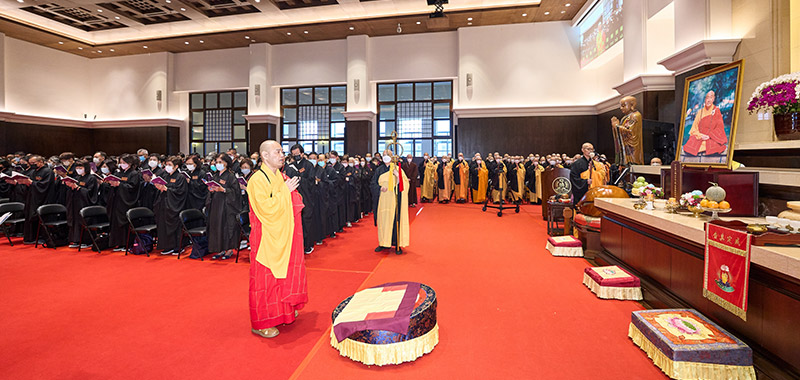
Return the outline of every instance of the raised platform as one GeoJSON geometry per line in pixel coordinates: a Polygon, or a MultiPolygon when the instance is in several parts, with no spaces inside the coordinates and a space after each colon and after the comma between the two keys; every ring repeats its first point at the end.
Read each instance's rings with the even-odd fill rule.
{"type": "MultiPolygon", "coordinates": [[[[594,204],[604,212],[601,235],[602,252],[595,258],[599,265],[619,265],[641,279],[644,301],[655,308],[691,308],[696,309],[750,345],[756,354],[754,358],[756,369],[779,378],[800,378],[800,332],[797,328],[800,314],[800,247],[783,247],[753,246],[751,252],[751,279],[747,322],[742,320],[702,296],[704,253],[703,223],[709,218],[696,219],[684,214],[669,214],[660,210],[642,211],[633,209],[631,199],[596,199],[594,204]]],[[[763,218],[722,218],[726,220],[733,219],[763,222],[763,218]]]]}

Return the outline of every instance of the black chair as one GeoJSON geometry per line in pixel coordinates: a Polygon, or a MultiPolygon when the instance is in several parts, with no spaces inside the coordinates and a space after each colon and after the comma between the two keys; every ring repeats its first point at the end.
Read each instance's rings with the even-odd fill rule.
{"type": "Polygon", "coordinates": [[[82,226],[78,250],[80,253],[83,240],[83,235],[84,231],[88,232],[94,247],[99,253],[103,252],[97,242],[97,237],[104,233],[108,233],[110,226],[106,208],[102,206],[88,206],[83,208],[79,211],[82,221],[82,226]]]}
{"type": "Polygon", "coordinates": [[[10,217],[1,224],[0,227],[3,233],[7,238],[10,246],[14,246],[11,239],[12,229],[19,225],[24,224],[25,219],[23,214],[24,208],[24,204],[19,202],[11,202],[9,203],[4,203],[0,204],[0,217],[7,213],[11,213],[10,217]]]}
{"type": "MultiPolygon", "coordinates": [[[[193,250],[200,251],[194,238],[206,236],[207,232],[207,224],[205,215],[199,209],[188,209],[180,212],[180,217],[182,224],[183,236],[188,236],[193,250]]],[[[180,259],[180,252],[178,255],[178,259],[180,259]]],[[[201,256],[201,261],[203,260],[203,256],[201,256]]]]}
{"type": "MultiPolygon", "coordinates": [[[[129,226],[126,242],[126,248],[125,255],[127,255],[130,250],[130,237],[131,233],[134,233],[134,238],[140,247],[144,245],[140,235],[146,233],[154,237],[154,243],[155,245],[156,229],[157,229],[153,212],[149,209],[144,207],[136,207],[128,210],[126,214],[129,226]]],[[[146,253],[149,258],[149,250],[146,253]]]]}
{"type": "Polygon", "coordinates": [[[37,208],[37,212],[39,220],[39,224],[37,230],[35,248],[38,248],[38,244],[41,230],[44,230],[47,239],[51,244],[51,248],[56,249],[56,243],[52,233],[55,230],[61,228],[67,229],[67,211],[66,207],[60,204],[46,204],[37,208]]]}
{"type": "Polygon", "coordinates": [[[10,199],[8,198],[0,198],[0,204],[2,204],[10,202],[10,199]]]}
{"type": "Polygon", "coordinates": [[[241,249],[242,249],[241,244],[242,240],[247,241],[246,248],[250,249],[249,238],[250,233],[248,232],[250,229],[249,210],[244,210],[239,215],[240,233],[239,244],[237,250],[235,262],[238,263],[238,260],[241,249]]]}

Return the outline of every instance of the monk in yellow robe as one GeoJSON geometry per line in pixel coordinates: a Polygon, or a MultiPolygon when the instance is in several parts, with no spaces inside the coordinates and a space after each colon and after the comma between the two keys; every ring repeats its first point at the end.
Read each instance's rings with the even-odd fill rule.
{"type": "Polygon", "coordinates": [[[455,193],[456,203],[465,203],[469,197],[469,165],[464,158],[462,153],[459,153],[458,157],[458,161],[454,164],[453,171],[455,187],[455,193]]]}
{"type": "MultiPolygon", "coordinates": [[[[374,250],[377,252],[396,246],[396,254],[402,254],[402,247],[408,247],[410,239],[409,232],[408,197],[409,179],[405,176],[400,176],[401,171],[398,170],[397,160],[393,159],[391,151],[386,151],[381,159],[385,162],[376,169],[371,181],[371,187],[373,198],[378,197],[378,204],[375,216],[378,233],[379,246],[374,250]]],[[[425,181],[429,180],[426,175],[425,181]]]]}
{"type": "Polygon", "coordinates": [[[302,198],[296,190],[299,184],[299,176],[289,179],[282,174],[280,170],[284,163],[284,153],[280,144],[272,140],[267,140],[261,144],[259,151],[263,164],[251,177],[246,188],[251,210],[249,216],[252,229],[250,237],[251,247],[250,281],[249,298],[252,333],[267,338],[272,338],[280,334],[276,326],[294,322],[298,311],[308,302],[301,212],[304,206],[302,198]]]}
{"type": "Polygon", "coordinates": [[[449,157],[445,156],[442,162],[438,165],[437,172],[439,193],[438,194],[438,199],[440,203],[449,203],[452,193],[453,172],[452,167],[453,163],[449,161],[449,157]]]}
{"type": "Polygon", "coordinates": [[[474,203],[482,203],[486,201],[489,171],[480,156],[476,156],[473,162],[470,166],[470,187],[472,191],[472,199],[474,203]]]}
{"type": "Polygon", "coordinates": [[[424,163],[424,180],[422,185],[421,200],[424,202],[429,202],[435,198],[435,191],[437,184],[438,180],[437,169],[438,171],[439,164],[435,157],[433,157],[424,163]]]}
{"type": "Polygon", "coordinates": [[[501,199],[505,199],[506,194],[508,190],[508,186],[507,175],[508,170],[505,164],[502,160],[495,159],[495,167],[494,172],[492,175],[493,182],[492,191],[492,201],[495,203],[499,203],[501,199]]]}

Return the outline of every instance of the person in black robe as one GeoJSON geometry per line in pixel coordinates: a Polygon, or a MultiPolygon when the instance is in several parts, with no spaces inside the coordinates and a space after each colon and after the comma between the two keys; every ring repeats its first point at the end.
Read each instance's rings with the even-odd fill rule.
{"type": "Polygon", "coordinates": [[[408,201],[409,207],[415,207],[418,199],[417,194],[417,188],[419,185],[418,179],[419,175],[419,172],[417,164],[413,162],[413,154],[408,154],[406,160],[408,161],[402,165],[404,173],[409,180],[408,201]]]}
{"type": "Polygon", "coordinates": [[[363,158],[360,159],[361,175],[361,188],[360,199],[361,201],[360,205],[363,216],[367,215],[372,212],[372,207],[370,183],[374,171],[372,168],[371,164],[363,158]]]}
{"type": "Polygon", "coordinates": [[[570,179],[572,186],[573,203],[576,203],[581,200],[588,190],[591,183],[591,178],[587,179],[581,178],[581,174],[589,170],[594,153],[594,149],[592,143],[584,143],[581,148],[583,155],[570,166],[570,179]]]}
{"type": "Polygon", "coordinates": [[[316,185],[316,181],[312,175],[313,166],[308,160],[303,157],[304,149],[300,144],[294,144],[290,149],[291,157],[293,162],[284,167],[285,175],[291,178],[299,176],[300,180],[297,190],[302,197],[305,206],[301,213],[303,231],[304,253],[309,254],[313,252],[315,241],[313,237],[318,234],[316,231],[317,225],[315,222],[314,214],[318,200],[312,188],[316,185]]]}
{"type": "Polygon", "coordinates": [[[136,156],[125,154],[119,158],[119,171],[114,175],[118,177],[120,181],[114,181],[109,183],[110,188],[107,203],[107,213],[109,217],[110,224],[109,233],[109,246],[114,247],[114,251],[125,251],[128,237],[128,227],[127,212],[132,208],[137,207],[141,186],[142,178],[136,166],[137,162],[136,156]]]}
{"type": "Polygon", "coordinates": [[[27,187],[27,194],[25,202],[24,213],[25,220],[24,227],[23,240],[24,244],[36,244],[37,227],[39,223],[37,210],[39,206],[53,202],[55,196],[54,191],[55,181],[55,177],[52,171],[46,164],[43,157],[35,155],[30,157],[28,161],[32,168],[26,175],[30,178],[18,180],[17,184],[27,187]]]}
{"type": "Polygon", "coordinates": [[[345,176],[345,166],[340,162],[338,152],[332,150],[330,153],[331,159],[328,160],[333,160],[332,165],[333,170],[336,171],[337,176],[337,180],[335,184],[337,196],[335,200],[337,209],[337,213],[338,219],[336,232],[343,232],[343,228],[348,224],[347,220],[346,201],[347,194],[345,176]]]}
{"type": "Polygon", "coordinates": [[[90,239],[87,233],[81,242],[82,219],[79,212],[85,207],[97,205],[99,193],[99,189],[97,177],[91,173],[91,167],[88,161],[81,160],[74,163],[75,182],[67,181],[64,186],[67,186],[69,190],[66,199],[67,217],[67,221],[69,229],[68,238],[70,248],[90,248],[90,239]]]}
{"type": "Polygon", "coordinates": [[[74,179],[76,177],[74,168],[75,162],[75,155],[71,152],[65,152],[60,154],[58,158],[60,166],[67,170],[64,172],[60,172],[56,170],[53,170],[56,176],[55,189],[55,203],[57,203],[66,206],[68,197],[68,193],[70,189],[62,180],[65,177],[70,177],[74,179]]]}
{"type": "MultiPolygon", "coordinates": [[[[0,181],[0,198],[6,198],[10,200],[12,197],[13,190],[15,185],[14,182],[7,178],[4,180],[0,181]]],[[[11,176],[12,172],[12,167],[10,161],[4,159],[0,159],[0,173],[7,176],[11,176]]]]}
{"type": "Polygon", "coordinates": [[[162,163],[158,155],[154,153],[150,155],[147,161],[147,165],[141,169],[142,187],[139,200],[139,206],[154,210],[154,203],[159,192],[151,182],[152,178],[147,171],[152,172],[154,177],[160,177],[164,175],[164,171],[161,167],[162,163]]]}
{"type": "MultiPolygon", "coordinates": [[[[27,199],[27,195],[29,190],[29,186],[17,183],[18,182],[12,182],[14,185],[11,195],[10,200],[12,202],[16,202],[25,203],[27,199]]],[[[36,169],[32,167],[29,162],[30,156],[23,156],[20,160],[16,167],[13,168],[12,171],[16,171],[24,175],[29,176],[36,169]]]]}
{"type": "Polygon", "coordinates": [[[181,252],[183,238],[180,214],[185,208],[188,191],[188,183],[184,175],[178,171],[182,161],[178,156],[171,156],[164,163],[164,173],[160,176],[167,184],[153,184],[159,192],[155,201],[154,205],[158,239],[157,246],[163,255],[172,254],[177,255],[181,252]]]}
{"type": "Polygon", "coordinates": [[[196,209],[202,211],[205,206],[206,200],[208,196],[208,188],[203,181],[205,178],[207,172],[202,168],[203,166],[202,161],[198,155],[190,155],[186,160],[186,169],[185,173],[189,175],[186,205],[186,209],[196,209]]]}
{"type": "Polygon", "coordinates": [[[98,181],[99,194],[98,197],[98,205],[108,208],[108,200],[113,189],[110,184],[102,181],[104,177],[110,174],[116,174],[118,170],[117,169],[116,161],[111,159],[107,159],[99,164],[98,165],[98,170],[94,174],[98,181]]]}
{"type": "Polygon", "coordinates": [[[353,159],[345,155],[343,161],[345,180],[345,201],[346,223],[346,227],[352,227],[352,224],[358,220],[357,207],[358,198],[357,197],[357,179],[360,173],[356,169],[354,165],[353,159]]]}
{"type": "Polygon", "coordinates": [[[308,154],[308,162],[312,164],[311,176],[315,182],[312,188],[312,196],[316,201],[313,210],[313,221],[314,225],[312,239],[316,245],[321,245],[324,238],[327,227],[327,207],[328,197],[326,193],[327,189],[325,186],[326,180],[325,176],[324,161],[319,161],[319,156],[315,151],[308,154]]]}
{"type": "Polygon", "coordinates": [[[339,182],[342,181],[340,175],[334,168],[335,158],[329,157],[324,167],[325,178],[323,187],[326,189],[327,199],[327,210],[326,214],[327,220],[327,228],[325,231],[327,235],[333,238],[336,238],[336,233],[340,231],[338,202],[339,196],[339,182]]]}
{"type": "MultiPolygon", "coordinates": [[[[536,170],[538,166],[538,161],[535,156],[531,155],[530,154],[524,165],[526,171],[525,178],[525,184],[527,188],[530,193],[536,193],[536,170]]],[[[540,199],[535,202],[540,204],[540,199]]],[[[528,197],[529,201],[532,197],[528,197]]]]}
{"type": "Polygon", "coordinates": [[[240,245],[240,239],[241,225],[239,221],[239,216],[241,212],[241,189],[234,173],[227,169],[233,164],[227,153],[217,154],[215,166],[216,170],[212,180],[220,184],[223,188],[209,189],[209,195],[207,199],[206,206],[209,215],[207,233],[210,253],[217,253],[211,258],[218,259],[229,259],[240,245]]]}

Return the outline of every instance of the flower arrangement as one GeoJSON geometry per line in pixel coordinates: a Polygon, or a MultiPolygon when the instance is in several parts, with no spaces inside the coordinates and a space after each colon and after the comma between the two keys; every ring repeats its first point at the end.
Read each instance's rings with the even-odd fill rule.
{"type": "Polygon", "coordinates": [[[800,112],[800,71],[793,73],[782,75],[760,85],[753,93],[748,103],[748,108],[749,113],[766,111],[775,114],[786,114],[794,112],[800,112]]]}
{"type": "Polygon", "coordinates": [[[652,195],[654,199],[660,199],[664,197],[664,193],[662,188],[654,186],[653,184],[648,184],[642,189],[641,194],[646,197],[648,197],[652,195]]]}
{"type": "Polygon", "coordinates": [[[705,197],[702,192],[703,191],[697,190],[691,191],[693,192],[682,194],[679,201],[681,206],[690,207],[688,206],[695,207],[699,207],[700,203],[705,197]]]}

